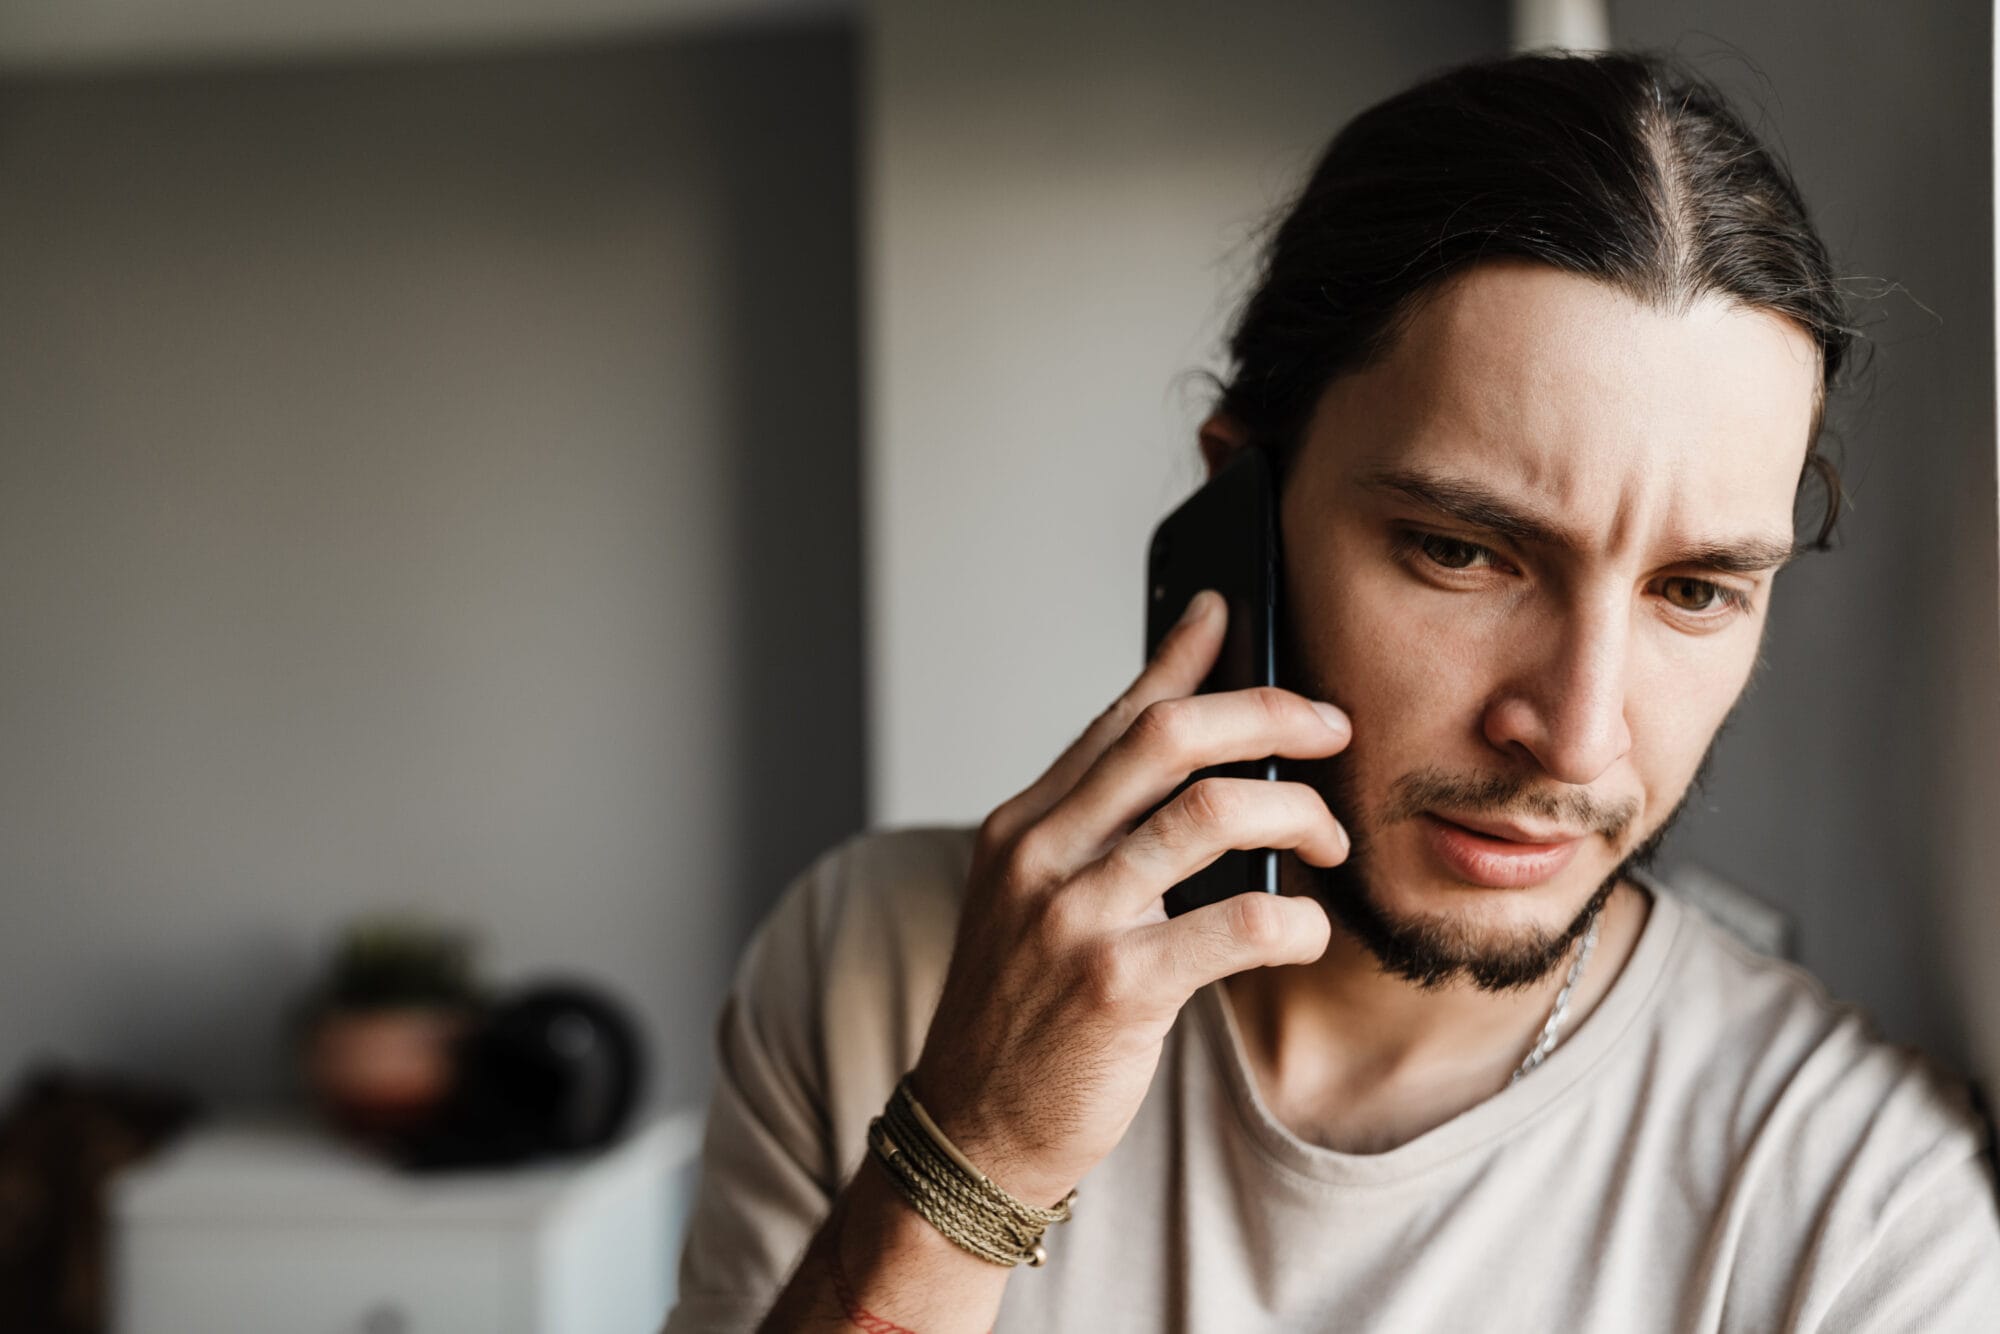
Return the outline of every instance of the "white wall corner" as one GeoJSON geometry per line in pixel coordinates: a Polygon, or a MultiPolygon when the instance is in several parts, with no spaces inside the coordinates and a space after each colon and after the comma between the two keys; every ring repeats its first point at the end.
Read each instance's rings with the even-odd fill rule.
{"type": "Polygon", "coordinates": [[[1578,51],[1596,51],[1609,49],[1611,45],[1609,12],[1605,0],[1512,0],[1512,48],[1518,52],[1554,47],[1578,51]]]}

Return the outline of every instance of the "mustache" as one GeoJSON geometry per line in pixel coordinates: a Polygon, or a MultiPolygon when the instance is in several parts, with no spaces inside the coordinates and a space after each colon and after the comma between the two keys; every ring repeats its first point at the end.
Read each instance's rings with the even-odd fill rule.
{"type": "Polygon", "coordinates": [[[1583,791],[1549,792],[1525,776],[1452,774],[1435,767],[1425,767],[1404,775],[1394,782],[1387,803],[1386,822],[1405,820],[1439,807],[1464,813],[1496,816],[1529,815],[1573,829],[1585,829],[1600,833],[1615,844],[1621,840],[1639,815],[1639,803],[1633,799],[1611,803],[1598,802],[1583,791]]]}

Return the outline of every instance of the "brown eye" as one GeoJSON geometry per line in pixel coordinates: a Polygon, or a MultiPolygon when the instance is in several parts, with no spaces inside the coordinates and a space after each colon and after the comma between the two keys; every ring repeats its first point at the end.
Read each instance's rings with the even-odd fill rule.
{"type": "Polygon", "coordinates": [[[1420,534],[1417,538],[1417,546],[1429,560],[1442,567],[1455,570],[1468,568],[1485,554],[1485,549],[1475,544],[1435,534],[1420,534]]]}
{"type": "Polygon", "coordinates": [[[1724,599],[1723,590],[1713,582],[1683,577],[1668,579],[1662,589],[1671,604],[1685,611],[1698,612],[1709,611],[1724,599]]]}

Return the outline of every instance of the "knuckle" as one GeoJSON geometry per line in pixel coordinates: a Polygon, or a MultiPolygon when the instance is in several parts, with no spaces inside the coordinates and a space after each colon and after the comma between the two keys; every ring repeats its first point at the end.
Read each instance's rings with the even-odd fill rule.
{"type": "Polygon", "coordinates": [[[1038,886],[1047,879],[1053,859],[1050,850],[1045,847],[1046,839],[1038,827],[1032,827],[1016,837],[1005,849],[1000,860],[1001,874],[1006,883],[1012,887],[1022,889],[1038,886]]]}
{"type": "Polygon", "coordinates": [[[1243,799],[1239,789],[1226,781],[1214,778],[1204,778],[1193,783],[1184,791],[1181,802],[1186,819],[1195,831],[1207,834],[1226,830],[1242,815],[1243,799]]]}
{"type": "Polygon", "coordinates": [[[1281,907],[1272,895],[1252,892],[1240,895],[1231,902],[1230,923],[1233,933],[1244,943],[1258,949],[1268,949],[1279,945],[1285,937],[1285,923],[1281,907]]]}
{"type": "Polygon", "coordinates": [[[1007,846],[1008,839],[1012,824],[1011,815],[1012,799],[991,811],[981,823],[974,840],[974,861],[982,865],[989,865],[998,859],[1007,846]]]}
{"type": "Polygon", "coordinates": [[[1143,971],[1136,964],[1130,952],[1121,948],[1115,940],[1105,939],[1084,950],[1082,961],[1084,988],[1093,1005],[1105,1009],[1118,1009],[1131,1004],[1144,984],[1143,971]]]}
{"type": "Polygon", "coordinates": [[[1266,686],[1256,688],[1256,699],[1263,712],[1266,722],[1275,728],[1280,729],[1299,726],[1309,708],[1299,696],[1292,692],[1279,687],[1266,686]]]}
{"type": "Polygon", "coordinates": [[[1128,732],[1135,746],[1172,758],[1181,755],[1191,739],[1192,713],[1190,704],[1184,696],[1154,701],[1139,711],[1128,732]]]}
{"type": "Polygon", "coordinates": [[[1134,682],[1132,686],[1122,693],[1102,710],[1095,721],[1096,725],[1109,725],[1115,732],[1122,732],[1142,709],[1140,690],[1141,682],[1134,682]]]}
{"type": "Polygon", "coordinates": [[[1045,941],[1056,945],[1076,938],[1085,929],[1087,914],[1084,896],[1071,892],[1058,891],[1044,897],[1035,908],[1036,927],[1045,941]]]}

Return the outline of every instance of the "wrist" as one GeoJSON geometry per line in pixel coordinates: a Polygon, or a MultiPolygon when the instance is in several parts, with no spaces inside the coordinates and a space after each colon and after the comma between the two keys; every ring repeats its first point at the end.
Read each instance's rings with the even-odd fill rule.
{"type": "Polygon", "coordinates": [[[1072,1191],[1050,1208],[1030,1204],[1001,1187],[946,1134],[917,1097],[907,1076],[891,1094],[882,1114],[869,1123],[868,1144],[884,1174],[915,1211],[956,1245],[983,1260],[1002,1267],[1045,1264],[1048,1254],[1041,1240],[1049,1227],[1069,1220],[1075,1196],[1072,1191]]]}
{"type": "Polygon", "coordinates": [[[839,1297],[849,1321],[880,1329],[883,1320],[932,1334],[961,1329],[984,1331],[990,1327],[1011,1270],[985,1262],[959,1248],[910,1206],[871,1155],[867,1155],[842,1195],[830,1242],[828,1261],[836,1278],[839,1297]],[[857,1312],[869,1320],[856,1321],[857,1312]]]}
{"type": "Polygon", "coordinates": [[[937,1126],[977,1169],[1009,1194],[1026,1203],[1043,1208],[1052,1207],[1078,1186],[1077,1178],[1049,1172],[1039,1164],[1045,1156],[1016,1145],[999,1127],[989,1124],[974,1107],[962,1105],[940,1091],[919,1066],[907,1079],[913,1093],[934,1119],[937,1126]]]}

